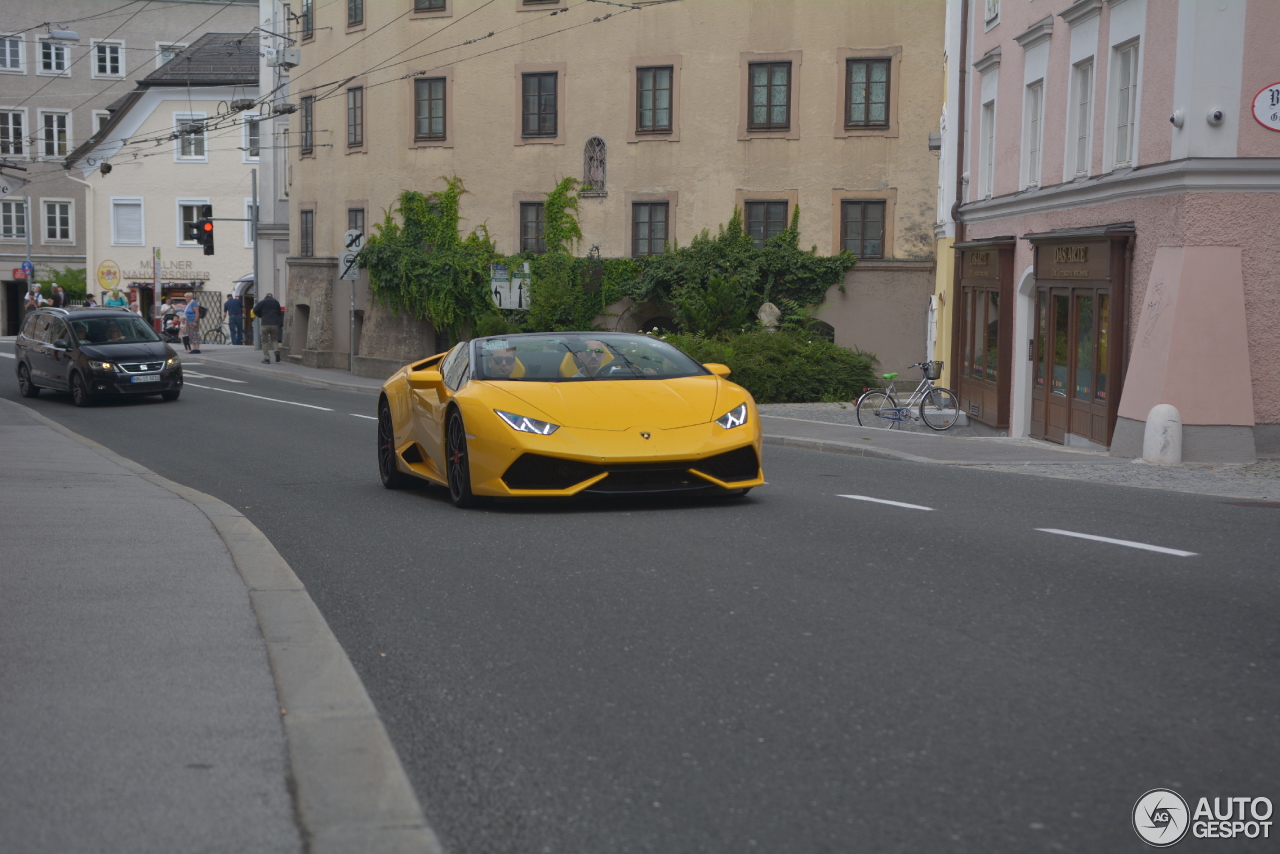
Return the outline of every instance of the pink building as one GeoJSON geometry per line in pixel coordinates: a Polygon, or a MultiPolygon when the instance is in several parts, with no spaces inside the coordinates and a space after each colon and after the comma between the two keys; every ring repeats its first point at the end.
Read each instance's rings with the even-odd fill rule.
{"type": "Polygon", "coordinates": [[[1140,457],[1146,416],[1155,404],[1172,404],[1181,412],[1186,461],[1252,461],[1259,452],[1280,453],[1280,69],[1273,40],[1280,27],[1280,2],[1258,0],[953,0],[965,47],[950,59],[962,93],[958,184],[961,188],[954,280],[947,300],[950,380],[971,418],[992,428],[1062,443],[1108,447],[1115,456],[1140,457]]]}

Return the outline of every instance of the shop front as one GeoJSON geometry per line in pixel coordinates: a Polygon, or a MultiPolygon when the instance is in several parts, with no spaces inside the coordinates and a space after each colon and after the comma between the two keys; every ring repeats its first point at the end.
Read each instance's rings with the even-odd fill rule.
{"type": "Polygon", "coordinates": [[[953,315],[952,364],[957,366],[955,388],[962,409],[971,420],[1005,431],[1009,427],[1011,382],[1014,291],[1013,276],[1015,237],[1002,237],[988,240],[962,243],[954,246],[959,279],[958,308],[953,315]]]}
{"type": "Polygon", "coordinates": [[[1032,397],[1030,435],[1061,444],[1109,446],[1115,426],[1125,363],[1129,274],[1134,232],[1131,223],[1122,225],[1025,235],[1034,248],[1035,305],[1034,336],[1032,344],[1032,397]]]}

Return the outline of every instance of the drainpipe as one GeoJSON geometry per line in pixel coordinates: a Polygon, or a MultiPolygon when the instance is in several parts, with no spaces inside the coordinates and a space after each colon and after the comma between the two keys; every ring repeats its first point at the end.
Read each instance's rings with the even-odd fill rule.
{"type": "Polygon", "coordinates": [[[85,185],[85,222],[86,296],[90,293],[96,281],[96,267],[91,263],[96,259],[95,248],[95,221],[94,186],[89,182],[74,175],[74,169],[69,169],[68,176],[72,180],[85,185]]]}
{"type": "MultiPolygon", "coordinates": [[[[956,121],[956,161],[955,200],[951,209],[955,237],[953,243],[963,243],[966,237],[959,209],[964,200],[963,179],[968,152],[966,143],[968,82],[967,78],[969,0],[960,0],[961,8],[959,60],[958,65],[958,97],[956,121]]],[[[961,260],[957,251],[953,250],[953,278],[950,296],[953,304],[951,311],[951,338],[950,367],[946,378],[952,388],[959,388],[958,362],[960,353],[960,339],[961,307],[960,292],[961,260]]]]}

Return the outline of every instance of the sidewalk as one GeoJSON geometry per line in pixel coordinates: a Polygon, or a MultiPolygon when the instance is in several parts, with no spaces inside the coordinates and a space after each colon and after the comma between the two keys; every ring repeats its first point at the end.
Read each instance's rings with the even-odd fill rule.
{"type": "Polygon", "coordinates": [[[0,828],[0,852],[132,851],[289,852],[440,851],[379,720],[345,654],[293,572],[261,533],[235,509],[207,495],[182,487],[10,401],[0,399],[0,531],[5,543],[0,568],[0,828]]]}

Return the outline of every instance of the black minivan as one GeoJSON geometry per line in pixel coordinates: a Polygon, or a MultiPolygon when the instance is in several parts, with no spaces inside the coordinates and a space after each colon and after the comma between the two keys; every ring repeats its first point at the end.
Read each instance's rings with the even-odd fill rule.
{"type": "Polygon", "coordinates": [[[29,399],[38,396],[42,388],[59,391],[70,391],[75,406],[88,406],[98,398],[154,394],[160,394],[164,400],[178,400],[183,382],[182,369],[176,352],[162,340],[142,318],[124,308],[106,307],[79,307],[61,308],[43,307],[28,314],[15,341],[16,369],[21,394],[29,399]]]}

